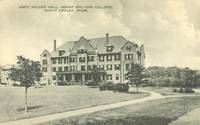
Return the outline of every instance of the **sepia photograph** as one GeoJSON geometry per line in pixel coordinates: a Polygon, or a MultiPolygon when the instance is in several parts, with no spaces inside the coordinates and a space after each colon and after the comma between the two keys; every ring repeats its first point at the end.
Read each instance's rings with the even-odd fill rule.
{"type": "Polygon", "coordinates": [[[200,13],[200,0],[11,0],[0,0],[0,125],[200,125],[200,13]]]}

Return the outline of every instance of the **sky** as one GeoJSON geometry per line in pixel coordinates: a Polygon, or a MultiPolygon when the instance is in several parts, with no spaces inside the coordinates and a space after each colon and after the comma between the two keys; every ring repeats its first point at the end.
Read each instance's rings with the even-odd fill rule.
{"type": "Polygon", "coordinates": [[[0,0],[0,65],[12,64],[16,63],[16,56],[21,55],[38,61],[41,53],[45,48],[52,52],[53,46],[53,40],[56,39],[58,45],[59,45],[67,41],[78,40],[80,36],[84,36],[88,39],[98,37],[104,37],[107,32],[110,36],[121,35],[133,42],[140,44],[144,44],[146,56],[145,62],[147,67],[150,66],[170,66],[189,67],[195,69],[200,69],[200,9],[200,0],[120,0],[11,0],[13,1],[5,0],[0,0]],[[92,9],[87,12],[71,13],[49,12],[45,12],[41,9],[19,9],[19,5],[58,5],[56,6],[65,5],[111,5],[113,9],[92,9]]]}

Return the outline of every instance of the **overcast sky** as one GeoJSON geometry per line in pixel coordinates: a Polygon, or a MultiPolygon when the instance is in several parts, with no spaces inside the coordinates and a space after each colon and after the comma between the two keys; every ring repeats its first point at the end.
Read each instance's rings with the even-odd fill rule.
{"type": "Polygon", "coordinates": [[[111,35],[122,35],[129,40],[140,44],[144,44],[146,53],[146,66],[152,66],[156,65],[163,66],[176,66],[185,67],[185,66],[197,69],[200,69],[200,10],[200,0],[120,0],[11,0],[13,1],[5,0],[0,0],[0,65],[13,64],[16,62],[16,56],[21,54],[33,59],[38,59],[43,49],[52,50],[53,39],[57,39],[58,45],[64,43],[65,41],[78,40],[81,35],[85,36],[87,38],[104,37],[107,32],[111,35]],[[86,13],[46,13],[42,10],[36,9],[19,9],[18,5],[53,5],[51,4],[60,5],[112,5],[113,9],[103,10],[91,10],[86,13]]]}

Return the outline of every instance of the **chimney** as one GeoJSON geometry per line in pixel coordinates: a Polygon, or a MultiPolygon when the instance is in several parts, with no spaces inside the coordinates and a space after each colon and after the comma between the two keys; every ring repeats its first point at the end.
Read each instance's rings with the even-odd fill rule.
{"type": "Polygon", "coordinates": [[[109,33],[106,33],[106,44],[109,44],[109,33]]]}
{"type": "Polygon", "coordinates": [[[53,47],[53,51],[56,51],[56,40],[54,40],[53,47]]]}

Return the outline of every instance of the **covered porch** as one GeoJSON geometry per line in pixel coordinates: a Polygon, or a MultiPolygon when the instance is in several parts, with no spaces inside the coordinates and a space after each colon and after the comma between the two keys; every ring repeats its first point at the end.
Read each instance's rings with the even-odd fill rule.
{"type": "MultiPolygon", "coordinates": [[[[56,77],[57,75],[57,85],[62,82],[67,83],[73,82],[77,83],[81,83],[81,84],[91,81],[93,81],[93,72],[91,71],[74,71],[72,72],[57,72],[56,77]]],[[[104,71],[99,71],[99,79],[102,80],[106,80],[106,72],[104,71]]]]}

